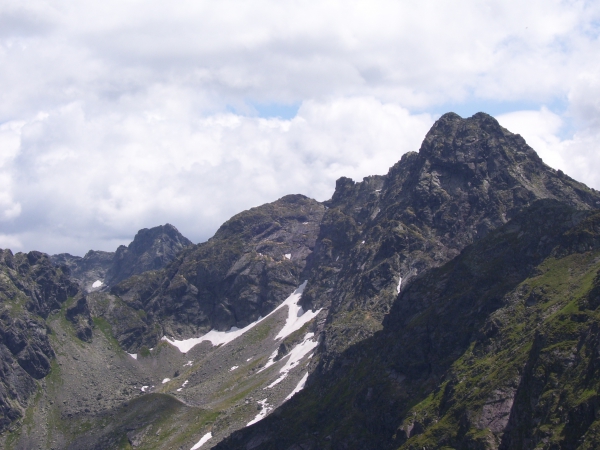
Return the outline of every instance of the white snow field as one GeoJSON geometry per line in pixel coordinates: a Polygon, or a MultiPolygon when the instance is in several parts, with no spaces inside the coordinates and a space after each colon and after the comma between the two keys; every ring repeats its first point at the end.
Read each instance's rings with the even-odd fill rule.
{"type": "MultiPolygon", "coordinates": [[[[321,310],[314,311],[304,311],[302,307],[297,304],[301,297],[301,293],[296,300],[294,293],[280,305],[277,309],[283,307],[284,305],[288,307],[288,316],[285,324],[275,338],[275,340],[282,339],[288,336],[295,331],[301,328],[305,324],[314,318],[321,310]]],[[[299,289],[303,291],[306,285],[305,281],[299,289]]]]}
{"type": "Polygon", "coordinates": [[[165,336],[161,339],[178,348],[182,353],[186,353],[196,345],[204,341],[210,341],[213,346],[224,345],[232,341],[242,335],[273,314],[277,311],[286,306],[288,307],[288,317],[284,326],[275,339],[279,339],[284,338],[298,329],[317,315],[322,310],[312,311],[305,311],[298,304],[308,281],[304,281],[286,300],[264,318],[260,318],[254,322],[241,329],[233,327],[228,331],[218,331],[213,329],[201,337],[182,340],[170,339],[165,336]]]}
{"type": "Polygon", "coordinates": [[[102,286],[103,284],[104,283],[100,280],[96,280],[92,285],[92,288],[97,288],[102,286]]]}

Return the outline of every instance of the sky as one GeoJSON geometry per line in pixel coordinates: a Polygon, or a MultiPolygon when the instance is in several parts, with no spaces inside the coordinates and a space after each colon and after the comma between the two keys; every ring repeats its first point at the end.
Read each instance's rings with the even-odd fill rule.
{"type": "Polygon", "coordinates": [[[600,190],[600,31],[600,1],[517,0],[275,1],[159,1],[3,0],[0,4],[0,249],[83,255],[90,249],[114,251],[119,244],[128,244],[138,230],[170,222],[196,244],[210,238],[222,222],[240,211],[298,192],[321,201],[332,197],[336,179],[344,175],[358,181],[368,175],[383,174],[408,151],[417,151],[430,126],[442,114],[451,110],[466,118],[481,110],[494,116],[508,129],[522,135],[547,164],[600,190]]]}

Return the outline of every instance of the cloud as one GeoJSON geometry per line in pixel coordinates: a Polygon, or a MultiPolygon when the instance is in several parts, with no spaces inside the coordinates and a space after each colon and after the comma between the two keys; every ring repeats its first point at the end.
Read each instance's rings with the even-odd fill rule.
{"type": "Polygon", "coordinates": [[[552,112],[547,107],[543,107],[539,110],[533,110],[517,111],[501,115],[496,117],[502,126],[506,128],[511,132],[521,134],[530,146],[535,149],[544,162],[550,166],[557,169],[565,169],[564,148],[565,144],[558,136],[563,126],[563,121],[560,116],[552,112]]]}
{"type": "Polygon", "coordinates": [[[112,250],[119,244],[129,242],[137,229],[170,221],[195,242],[208,238],[230,215],[289,193],[302,193],[323,200],[331,195],[335,179],[342,175],[356,178],[384,172],[408,150],[417,150],[439,107],[507,103],[536,105],[530,110],[503,115],[501,121],[525,136],[549,164],[599,187],[593,168],[599,126],[598,67],[600,5],[592,1],[480,1],[360,2],[322,1],[291,2],[226,0],[218,2],[184,0],[174,3],[135,0],[92,2],[65,0],[7,1],[0,4],[0,85],[0,97],[0,244],[51,252],[66,251],[81,254],[90,248],[112,250]]]}
{"type": "MultiPolygon", "coordinates": [[[[598,47],[595,24],[600,14],[594,2],[519,1],[397,2],[279,2],[265,1],[179,2],[175,5],[157,1],[141,2],[108,1],[97,3],[65,1],[28,3],[17,10],[20,18],[4,41],[0,62],[14,70],[3,71],[0,80],[16,87],[13,94],[4,93],[12,104],[1,109],[36,108],[44,104],[82,99],[107,101],[142,93],[159,84],[185,86],[198,91],[198,108],[210,111],[218,110],[225,104],[296,102],[330,97],[372,95],[384,101],[394,101],[406,107],[426,108],[433,105],[479,97],[509,100],[528,98],[545,101],[568,93],[570,79],[594,65],[591,55],[598,47]],[[34,26],[44,16],[44,25],[34,26]]],[[[0,17],[12,19],[16,9],[5,8],[0,17]]]]}
{"type": "Polygon", "coordinates": [[[594,114],[584,105],[575,105],[585,111],[586,126],[581,128],[570,138],[561,138],[564,123],[561,117],[544,107],[536,111],[518,111],[501,115],[497,117],[501,125],[513,132],[521,134],[530,146],[534,148],[542,158],[546,164],[556,169],[560,169],[572,177],[596,189],[600,189],[600,174],[597,169],[600,165],[600,129],[597,125],[600,118],[599,110],[594,114]]]}
{"type": "Polygon", "coordinates": [[[48,252],[59,252],[65,240],[53,237],[74,231],[80,241],[74,251],[82,254],[93,244],[100,249],[114,250],[114,236],[123,236],[126,243],[139,228],[170,222],[195,241],[207,239],[225,219],[242,210],[273,200],[290,193],[301,193],[322,200],[330,198],[337,177],[350,176],[359,179],[370,174],[386,172],[406,151],[417,150],[433,119],[428,114],[411,115],[406,109],[369,98],[338,99],[327,102],[308,101],[302,104],[296,117],[290,120],[246,117],[228,113],[199,118],[189,114],[184,94],[168,91],[171,108],[112,117],[87,115],[81,104],[74,103],[39,116],[20,128],[20,152],[12,157],[10,174],[17,181],[13,195],[22,204],[22,212],[7,228],[19,237],[22,229],[34,234],[20,240],[48,252]]]}

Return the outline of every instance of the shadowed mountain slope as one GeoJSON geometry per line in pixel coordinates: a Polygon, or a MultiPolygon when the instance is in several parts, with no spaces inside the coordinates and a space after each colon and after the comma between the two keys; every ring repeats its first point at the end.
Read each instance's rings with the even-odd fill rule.
{"type": "Polygon", "coordinates": [[[60,310],[68,298],[78,293],[78,286],[70,280],[66,274],[54,267],[47,255],[35,251],[13,255],[10,250],[0,250],[0,432],[5,431],[11,423],[23,417],[30,399],[37,391],[38,387],[35,381],[43,378],[50,373],[52,360],[55,354],[48,338],[48,329],[45,320],[51,312],[60,310]]]}
{"type": "Polygon", "coordinates": [[[448,264],[425,272],[400,293],[384,323],[384,329],[335,357],[328,372],[313,375],[309,387],[262,422],[235,433],[215,449],[396,449],[471,448],[475,449],[596,448],[600,443],[600,421],[597,416],[600,358],[598,353],[600,256],[600,213],[577,210],[556,201],[543,200],[515,216],[513,220],[466,249],[448,264]]]}

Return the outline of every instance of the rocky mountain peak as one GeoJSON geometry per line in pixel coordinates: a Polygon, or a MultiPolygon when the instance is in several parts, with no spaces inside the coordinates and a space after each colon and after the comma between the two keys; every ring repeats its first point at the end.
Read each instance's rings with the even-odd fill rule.
{"type": "Polygon", "coordinates": [[[579,209],[589,210],[600,205],[600,194],[547,166],[522,137],[505,129],[491,116],[481,113],[466,119],[449,112],[437,121],[425,138],[419,152],[406,154],[385,176],[368,177],[357,183],[348,178],[338,180],[334,194],[321,224],[319,239],[309,262],[306,277],[309,283],[302,298],[307,307],[326,308],[330,311],[325,327],[324,348],[335,354],[379,329],[381,321],[398,294],[398,285],[406,286],[420,274],[457,256],[468,245],[480,239],[509,220],[525,207],[540,199],[555,199],[579,209]],[[338,331],[338,321],[344,328],[343,334],[338,331]]]}
{"type": "Polygon", "coordinates": [[[120,246],[115,253],[112,265],[107,272],[107,285],[114,285],[129,277],[146,271],[159,269],[167,265],[183,248],[194,244],[186,238],[172,225],[167,223],[150,229],[140,229],[128,247],[120,246]]]}
{"type": "Polygon", "coordinates": [[[463,119],[455,114],[447,114],[438,120],[424,140],[418,155],[434,170],[439,166],[467,175],[472,182],[494,179],[501,181],[510,182],[514,185],[521,184],[531,184],[533,175],[546,171],[555,172],[544,165],[541,159],[520,135],[512,133],[505,129],[492,117],[483,113],[479,113],[470,118],[463,119]]]}
{"type": "Polygon", "coordinates": [[[476,162],[489,159],[491,156],[511,159],[518,155],[522,158],[526,156],[535,160],[540,160],[534,150],[526,144],[525,140],[519,134],[514,134],[503,128],[496,119],[489,115],[481,112],[469,118],[464,119],[455,113],[447,113],[437,120],[424,139],[420,152],[424,156],[432,160],[437,159],[458,162],[476,162]]]}
{"type": "Polygon", "coordinates": [[[191,241],[183,236],[172,224],[166,224],[148,229],[144,228],[138,231],[133,240],[128,246],[121,245],[115,252],[89,250],[84,257],[75,256],[65,253],[50,256],[52,263],[68,269],[72,279],[78,282],[85,291],[91,291],[112,286],[129,277],[146,271],[159,269],[164,267],[173,260],[179,251],[188,246],[193,245],[191,241]]]}

